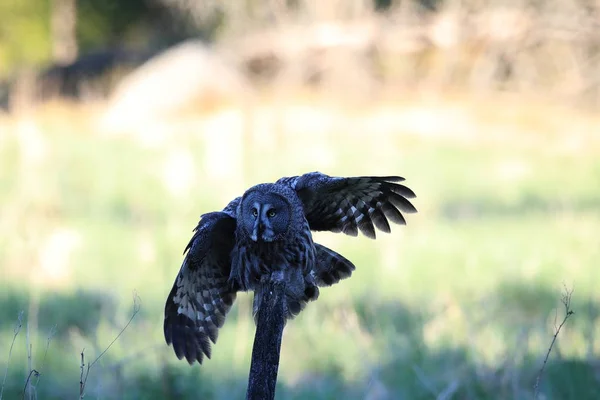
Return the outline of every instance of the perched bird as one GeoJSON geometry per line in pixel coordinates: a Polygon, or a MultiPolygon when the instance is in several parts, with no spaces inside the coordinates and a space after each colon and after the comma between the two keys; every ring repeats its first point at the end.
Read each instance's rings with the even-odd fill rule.
{"type": "MultiPolygon", "coordinates": [[[[414,191],[399,183],[405,179],[397,176],[379,177],[332,177],[316,171],[302,175],[282,178],[274,183],[264,183],[251,187],[243,195],[231,201],[223,210],[202,215],[191,239],[185,250],[183,263],[165,304],[164,334],[167,344],[172,345],[177,357],[193,364],[211,356],[211,342],[216,343],[218,332],[239,291],[255,291],[262,279],[277,271],[285,277],[284,313],[287,319],[293,318],[310,302],[319,296],[319,287],[329,286],[350,276],[355,267],[353,263],[334,251],[313,241],[311,231],[341,232],[356,237],[359,231],[369,238],[376,238],[376,228],[387,233],[391,231],[389,222],[407,224],[401,212],[412,213],[417,211],[408,199],[415,197],[414,191]]],[[[259,292],[255,292],[253,310],[255,315],[260,305],[261,297],[259,292]]]]}

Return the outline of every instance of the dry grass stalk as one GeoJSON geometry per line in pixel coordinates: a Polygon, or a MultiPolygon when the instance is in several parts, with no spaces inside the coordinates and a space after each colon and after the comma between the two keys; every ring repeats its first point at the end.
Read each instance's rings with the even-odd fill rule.
{"type": "Polygon", "coordinates": [[[14,344],[19,333],[22,327],[23,319],[23,310],[18,315],[18,319],[14,329],[14,333],[12,341],[9,352],[7,363],[3,380],[2,385],[0,389],[0,400],[2,399],[6,380],[11,357],[14,344]]]}
{"type": "Polygon", "coordinates": [[[568,289],[565,285],[563,295],[560,302],[564,305],[565,313],[563,320],[557,327],[555,318],[555,332],[552,340],[545,357],[542,365],[536,379],[536,382],[534,386],[534,399],[537,399],[539,395],[539,387],[543,374],[546,365],[549,358],[551,352],[554,346],[558,336],[563,326],[574,312],[571,308],[571,301],[572,297],[573,289],[568,289]]]}

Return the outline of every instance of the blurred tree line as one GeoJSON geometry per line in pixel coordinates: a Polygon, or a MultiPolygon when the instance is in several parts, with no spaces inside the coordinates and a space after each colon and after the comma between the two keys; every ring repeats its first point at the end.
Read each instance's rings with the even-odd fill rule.
{"type": "MultiPolygon", "coordinates": [[[[124,47],[141,51],[155,51],[189,37],[198,37],[211,40],[224,31],[225,26],[229,30],[242,29],[246,26],[275,22],[284,14],[305,12],[315,14],[310,8],[330,9],[353,8],[360,14],[360,10],[383,12],[400,3],[400,0],[376,0],[332,1],[325,5],[310,5],[302,0],[243,0],[237,1],[197,0],[2,0],[0,4],[0,79],[6,78],[20,68],[37,67],[50,63],[67,64],[76,59],[78,55],[124,47]]],[[[443,0],[418,0],[424,7],[432,9],[443,0]]]]}
{"type": "MultiPolygon", "coordinates": [[[[104,98],[112,87],[110,73],[125,73],[167,47],[189,38],[197,38],[227,46],[239,38],[253,38],[253,42],[240,40],[237,47],[233,46],[242,70],[254,71],[254,66],[269,72],[269,60],[273,59],[288,78],[298,71],[312,78],[322,70],[334,71],[336,64],[346,75],[359,74],[367,87],[372,82],[395,81],[402,85],[413,85],[421,79],[435,85],[471,88],[475,90],[526,90],[572,100],[600,104],[600,80],[596,77],[600,66],[600,3],[596,0],[520,0],[508,2],[500,0],[329,0],[320,2],[305,0],[1,0],[0,5],[0,108],[5,108],[22,97],[49,98],[58,93],[78,99],[84,98],[83,90],[94,98],[104,98]],[[314,22],[328,21],[355,22],[366,21],[364,31],[357,23],[354,32],[338,33],[337,39],[362,35],[364,48],[348,48],[346,52],[317,47],[323,43],[308,44],[297,61],[281,48],[293,48],[309,36],[310,32],[281,34],[269,35],[269,28],[320,26],[314,22]],[[97,85],[88,90],[80,84],[98,79],[97,85]]],[[[338,72],[330,72],[330,76],[339,77],[338,72]]]]}
{"type": "Polygon", "coordinates": [[[207,36],[202,29],[192,29],[193,25],[185,22],[183,16],[165,1],[155,0],[5,0],[0,3],[0,78],[5,78],[16,70],[25,67],[37,67],[50,63],[66,64],[72,62],[79,54],[125,47],[146,50],[161,48],[191,35],[207,36]]]}

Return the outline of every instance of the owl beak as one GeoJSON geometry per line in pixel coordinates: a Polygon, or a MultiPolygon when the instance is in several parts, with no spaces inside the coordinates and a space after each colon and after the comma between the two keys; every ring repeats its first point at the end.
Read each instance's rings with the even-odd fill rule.
{"type": "Polygon", "coordinates": [[[257,242],[262,236],[263,224],[261,223],[259,218],[257,218],[254,223],[253,231],[250,237],[253,241],[257,242]]]}

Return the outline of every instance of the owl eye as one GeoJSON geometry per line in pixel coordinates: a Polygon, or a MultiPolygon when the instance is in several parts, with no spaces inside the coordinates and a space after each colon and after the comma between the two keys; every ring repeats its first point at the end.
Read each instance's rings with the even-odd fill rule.
{"type": "Polygon", "coordinates": [[[270,218],[274,217],[276,215],[276,211],[274,209],[270,209],[267,213],[267,216],[270,218]]]}
{"type": "Polygon", "coordinates": [[[255,207],[252,211],[252,215],[255,217],[259,216],[258,215],[258,211],[255,207]]]}

